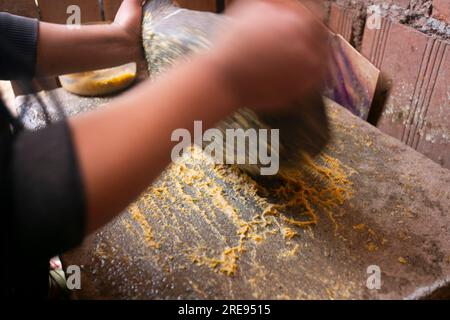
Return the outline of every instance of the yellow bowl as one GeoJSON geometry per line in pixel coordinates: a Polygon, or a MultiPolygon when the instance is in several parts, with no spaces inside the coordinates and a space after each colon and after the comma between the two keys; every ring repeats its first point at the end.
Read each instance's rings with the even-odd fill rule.
{"type": "Polygon", "coordinates": [[[64,89],[72,93],[83,96],[102,96],[112,94],[123,90],[131,85],[134,81],[136,77],[136,69],[137,71],[136,63],[130,63],[125,65],[107,69],[85,72],[60,76],[59,79],[61,84],[64,89]]]}

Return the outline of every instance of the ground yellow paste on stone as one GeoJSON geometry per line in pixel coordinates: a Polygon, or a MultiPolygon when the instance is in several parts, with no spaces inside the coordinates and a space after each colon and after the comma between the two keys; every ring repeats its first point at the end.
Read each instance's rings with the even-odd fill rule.
{"type": "MultiPolygon", "coordinates": [[[[322,154],[314,161],[306,157],[301,166],[281,172],[277,182],[273,184],[261,184],[235,167],[217,165],[197,147],[193,147],[190,154],[185,156],[181,162],[170,166],[157,182],[144,194],[138,202],[130,207],[131,218],[141,226],[144,242],[148,247],[157,248],[166,241],[175,243],[192,263],[210,268],[215,271],[232,277],[239,269],[239,260],[245,252],[272,236],[280,236],[288,243],[299,237],[301,231],[307,228],[311,228],[319,222],[320,213],[324,213],[334,224],[336,233],[339,226],[333,214],[334,210],[352,196],[352,184],[348,177],[351,170],[345,167],[336,159],[326,154],[322,154]],[[220,252],[211,250],[211,243],[204,239],[203,230],[199,230],[189,219],[202,219],[211,229],[212,234],[223,247],[220,252]],[[231,201],[234,196],[244,205],[254,201],[259,208],[250,219],[244,216],[240,209],[231,201]],[[236,233],[231,238],[223,230],[223,226],[218,221],[225,218],[230,222],[236,233]],[[188,232],[191,239],[188,243],[198,243],[197,247],[188,247],[183,238],[188,232]],[[159,225],[152,229],[148,221],[149,217],[159,225]],[[158,230],[158,236],[154,235],[154,230],[158,230]],[[230,191],[234,195],[230,199],[230,191]],[[174,214],[181,211],[182,215],[174,214]]],[[[298,243],[299,239],[292,249],[285,251],[286,256],[296,255],[299,250],[298,243]]]]}

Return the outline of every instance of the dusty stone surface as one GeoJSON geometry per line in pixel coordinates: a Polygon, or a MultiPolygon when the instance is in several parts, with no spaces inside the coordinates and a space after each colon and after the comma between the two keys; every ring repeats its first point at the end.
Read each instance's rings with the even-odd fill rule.
{"type": "Polygon", "coordinates": [[[68,92],[61,88],[53,90],[40,92],[37,96],[43,104],[42,106],[35,96],[19,96],[15,98],[16,111],[27,129],[36,130],[44,127],[53,122],[61,120],[65,117],[72,117],[78,114],[88,112],[105,104],[113,97],[93,98],[81,97],[68,92]],[[47,120],[43,107],[44,107],[49,116],[47,120]],[[59,107],[57,106],[64,106],[64,108],[59,107]]]}
{"type": "MultiPolygon", "coordinates": [[[[301,218],[301,206],[292,211],[282,211],[275,217],[264,216],[268,223],[261,225],[262,239],[245,238],[245,248],[234,262],[237,268],[231,276],[217,270],[225,262],[220,253],[239,243],[241,227],[265,211],[270,204],[284,205],[284,200],[271,199],[270,195],[258,195],[251,191],[255,184],[230,167],[216,167],[205,159],[170,168],[118,219],[87,239],[81,247],[63,256],[66,264],[83,265],[82,272],[83,285],[78,297],[88,299],[108,298],[121,299],[203,299],[207,298],[238,299],[383,299],[400,298],[413,299],[450,296],[450,172],[395,139],[390,137],[338,106],[328,101],[328,109],[334,138],[325,152],[327,156],[337,160],[349,180],[352,192],[351,197],[332,209],[331,214],[323,207],[316,207],[317,223],[307,228],[292,227],[284,218],[289,217],[301,218]],[[371,265],[379,266],[382,273],[382,290],[370,290],[366,287],[367,269],[371,265]],[[296,235],[289,239],[280,231],[290,227],[296,235]],[[204,254],[213,260],[205,260],[204,254]]],[[[72,116],[104,106],[108,99],[80,98],[57,88],[56,94],[64,104],[64,114],[72,116]]],[[[35,116],[41,110],[34,104],[28,107],[37,111],[29,113],[27,123],[29,127],[41,127],[43,119],[35,116]]],[[[48,94],[41,94],[44,104],[51,105],[48,94]]],[[[52,111],[52,119],[59,117],[52,111]]]]}
{"type": "Polygon", "coordinates": [[[236,269],[231,276],[219,271],[225,262],[220,254],[240,243],[239,229],[267,209],[260,202],[269,200],[251,193],[253,183],[229,168],[218,169],[206,161],[186,162],[186,167],[172,167],[145,192],[139,200],[114,222],[88,239],[80,248],[64,256],[66,264],[83,265],[83,288],[78,294],[80,298],[149,299],[340,299],[346,298],[359,299],[426,298],[438,293],[440,297],[449,297],[450,278],[450,172],[406,146],[352,115],[346,110],[331,104],[329,110],[333,125],[334,139],[325,154],[338,160],[349,175],[353,191],[352,197],[332,210],[335,223],[322,208],[317,210],[319,221],[309,228],[292,228],[297,235],[288,240],[278,231],[290,226],[283,221],[284,215],[296,217],[296,212],[283,212],[272,219],[266,216],[269,222],[262,230],[263,240],[244,239],[245,248],[234,262],[236,269]],[[370,290],[366,287],[367,269],[371,265],[380,266],[382,273],[382,290],[370,290]]]}

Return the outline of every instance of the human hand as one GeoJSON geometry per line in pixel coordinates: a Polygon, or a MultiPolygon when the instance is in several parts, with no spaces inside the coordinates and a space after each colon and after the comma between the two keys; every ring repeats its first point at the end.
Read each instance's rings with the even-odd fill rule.
{"type": "Polygon", "coordinates": [[[141,34],[142,24],[141,26],[142,18],[142,0],[123,0],[123,1],[117,13],[114,22],[110,25],[113,30],[122,40],[129,44],[131,50],[136,50],[138,55],[141,55],[141,34]]]}
{"type": "Polygon", "coordinates": [[[216,45],[211,54],[225,80],[225,86],[237,101],[239,105],[253,108],[263,111],[270,111],[291,106],[296,102],[321,88],[327,64],[327,32],[325,27],[302,5],[296,1],[290,0],[247,0],[238,2],[228,13],[230,21],[216,45]]]}

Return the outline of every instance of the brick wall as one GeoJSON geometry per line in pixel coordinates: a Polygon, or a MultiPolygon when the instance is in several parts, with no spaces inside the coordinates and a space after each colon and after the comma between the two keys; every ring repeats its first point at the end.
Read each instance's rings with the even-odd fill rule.
{"type": "Polygon", "coordinates": [[[450,168],[450,80],[450,28],[448,24],[450,5],[450,0],[330,0],[331,8],[328,22],[331,29],[341,34],[377,67],[381,70],[383,79],[380,88],[378,103],[372,106],[371,122],[384,132],[393,136],[447,168],[450,168]],[[366,22],[374,16],[367,13],[367,7],[376,4],[381,15],[379,27],[375,28],[366,22]]]}

